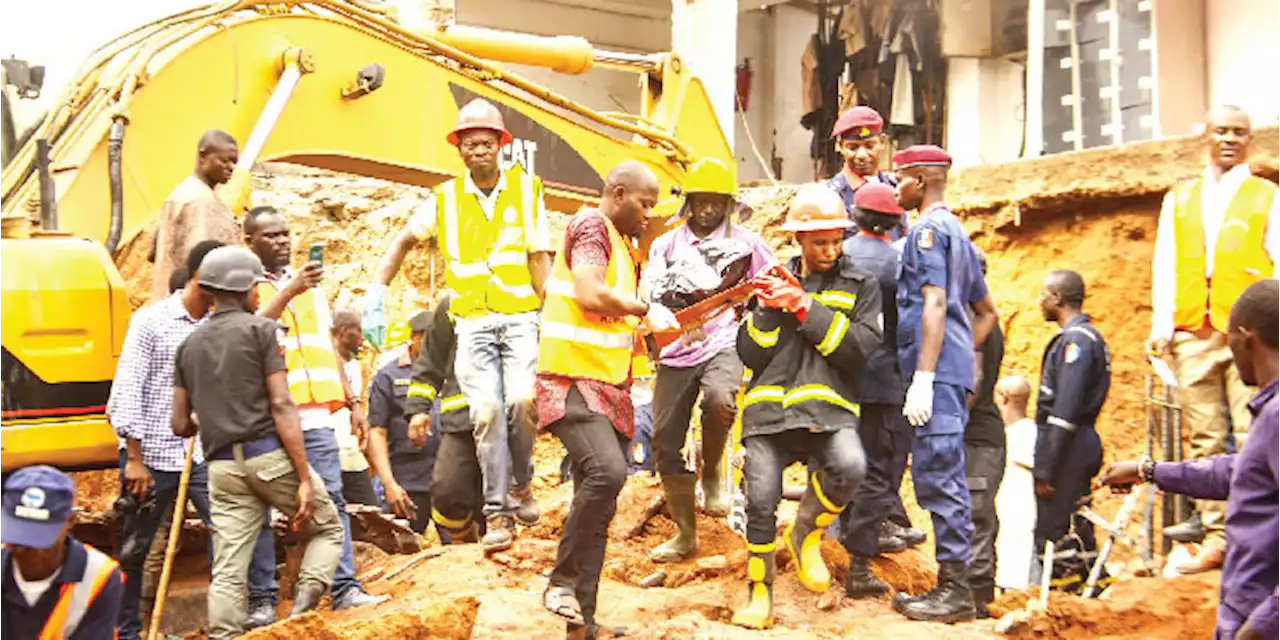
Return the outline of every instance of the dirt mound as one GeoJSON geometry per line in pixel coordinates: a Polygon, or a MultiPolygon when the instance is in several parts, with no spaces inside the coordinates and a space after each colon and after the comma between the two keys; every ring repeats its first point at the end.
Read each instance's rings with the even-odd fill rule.
{"type": "MultiPolygon", "coordinates": [[[[1217,590],[1220,574],[1215,573],[1168,580],[1151,579],[1130,579],[1117,582],[1107,594],[1105,600],[1085,599],[1057,592],[1050,593],[1047,615],[1035,615],[1028,624],[1017,629],[1009,635],[1016,637],[1080,639],[1113,638],[1145,638],[1175,640],[1187,640],[1211,636],[1216,622],[1217,590]]],[[[994,617],[1025,608],[1027,600],[1039,598],[1039,587],[1033,587],[1024,592],[1007,592],[990,605],[994,617]]]]}
{"type": "Polygon", "coordinates": [[[463,597],[455,600],[442,598],[412,611],[399,611],[369,619],[360,619],[341,622],[313,612],[253,631],[243,636],[246,640],[292,640],[296,638],[307,638],[317,640],[381,640],[388,638],[426,640],[467,640],[473,637],[473,630],[480,603],[475,597],[463,597]]]}

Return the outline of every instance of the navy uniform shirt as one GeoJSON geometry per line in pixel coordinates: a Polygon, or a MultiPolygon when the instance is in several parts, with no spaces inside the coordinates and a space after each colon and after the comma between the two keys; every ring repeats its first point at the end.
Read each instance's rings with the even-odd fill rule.
{"type": "Polygon", "coordinates": [[[868,359],[862,383],[862,395],[860,402],[902,405],[905,399],[905,390],[897,358],[897,306],[890,302],[896,298],[899,247],[873,234],[861,232],[845,241],[843,252],[858,267],[873,274],[880,286],[883,312],[883,343],[868,359]]]}
{"type": "MultiPolygon", "coordinates": [[[[827,186],[838,194],[843,201],[849,218],[853,220],[854,200],[857,189],[850,184],[843,170],[827,181],[827,186]]],[[[895,187],[899,183],[893,174],[879,170],[871,180],[895,187]]],[[[907,222],[904,215],[901,225],[889,231],[890,238],[895,241],[899,240],[907,234],[907,222]]],[[[845,237],[849,238],[855,235],[859,230],[856,225],[846,230],[845,237]]]]}
{"type": "Polygon", "coordinates": [[[1110,353],[1102,335],[1091,323],[1088,315],[1082,313],[1071,319],[1047,346],[1042,360],[1041,381],[1037,402],[1036,419],[1041,431],[1036,446],[1034,475],[1036,479],[1050,481],[1078,430],[1093,427],[1110,388],[1110,353]]]}
{"type": "MultiPolygon", "coordinates": [[[[60,599],[62,587],[94,578],[86,575],[87,553],[82,543],[69,538],[66,560],[46,592],[31,606],[19,588],[13,575],[15,568],[9,549],[4,549],[0,562],[3,606],[0,618],[0,638],[37,638],[60,599]]],[[[112,640],[116,637],[117,623],[123,592],[123,577],[118,567],[88,608],[70,640],[112,640]]]]}
{"type": "MultiPolygon", "coordinates": [[[[373,377],[369,393],[368,424],[372,427],[386,428],[390,462],[394,478],[406,491],[423,492],[429,491],[436,456],[440,441],[440,428],[433,428],[423,448],[417,448],[408,436],[408,421],[405,415],[405,403],[411,379],[412,362],[407,353],[401,358],[386,364],[373,377]]],[[[433,411],[432,415],[433,425],[440,425],[439,414],[433,411]]]]}
{"type": "Polygon", "coordinates": [[[975,391],[974,357],[974,342],[967,312],[969,306],[986,298],[988,293],[975,249],[955,216],[944,205],[927,210],[907,235],[903,248],[897,293],[899,358],[904,381],[910,381],[915,374],[922,337],[924,296],[922,287],[930,285],[942,288],[946,291],[946,317],[943,341],[935,373],[935,382],[963,387],[968,391],[975,391]]]}

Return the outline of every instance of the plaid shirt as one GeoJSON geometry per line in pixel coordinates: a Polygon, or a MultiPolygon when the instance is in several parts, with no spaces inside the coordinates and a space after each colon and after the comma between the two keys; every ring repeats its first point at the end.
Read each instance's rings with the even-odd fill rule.
{"type": "MultiPolygon", "coordinates": [[[[143,463],[153,471],[180,472],[185,464],[185,439],[174,436],[171,426],[175,362],[175,355],[179,345],[204,321],[191,318],[184,305],[180,291],[138,310],[132,317],[119,361],[108,404],[109,420],[120,437],[136,439],[141,442],[143,463]]],[[[197,441],[194,456],[195,465],[203,462],[202,449],[197,441]]]]}

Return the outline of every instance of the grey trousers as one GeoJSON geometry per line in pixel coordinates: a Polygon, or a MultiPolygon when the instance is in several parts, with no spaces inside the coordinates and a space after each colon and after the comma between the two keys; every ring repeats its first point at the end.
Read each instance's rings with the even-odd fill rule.
{"type": "MultiPolygon", "coordinates": [[[[209,636],[213,640],[228,640],[243,634],[243,622],[247,613],[247,575],[256,543],[269,509],[274,508],[288,514],[296,513],[299,479],[284,449],[278,449],[244,460],[240,445],[236,445],[236,460],[216,460],[208,462],[211,517],[213,524],[214,561],[208,601],[209,636]]],[[[303,531],[310,537],[302,558],[297,584],[317,583],[327,588],[330,584],[342,552],[343,528],[333,504],[328,496],[323,479],[308,466],[315,499],[314,515],[303,531]]]]}
{"type": "Polygon", "coordinates": [[[979,447],[966,445],[966,474],[970,497],[974,530],[971,542],[972,553],[969,577],[970,587],[974,592],[975,601],[990,602],[994,597],[996,563],[995,542],[999,527],[995,506],[995,498],[1004,474],[1006,459],[1005,448],[979,447]]]}

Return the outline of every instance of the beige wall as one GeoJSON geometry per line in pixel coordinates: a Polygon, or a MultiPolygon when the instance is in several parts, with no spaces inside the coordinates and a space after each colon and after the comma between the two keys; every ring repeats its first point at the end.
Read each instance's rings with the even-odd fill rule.
{"type": "Polygon", "coordinates": [[[999,58],[949,58],[947,64],[946,146],[956,167],[962,167],[1009,161],[1019,158],[1023,143],[1024,97],[1023,88],[1024,66],[999,58]]]}
{"type": "Polygon", "coordinates": [[[1249,111],[1255,124],[1276,124],[1280,116],[1280,82],[1276,82],[1277,66],[1280,62],[1280,4],[1275,0],[1205,0],[1205,33],[1208,104],[1235,104],[1249,111]]]}

